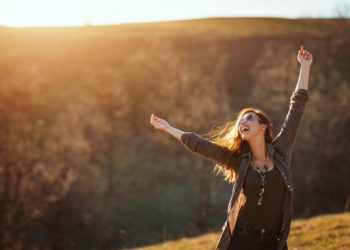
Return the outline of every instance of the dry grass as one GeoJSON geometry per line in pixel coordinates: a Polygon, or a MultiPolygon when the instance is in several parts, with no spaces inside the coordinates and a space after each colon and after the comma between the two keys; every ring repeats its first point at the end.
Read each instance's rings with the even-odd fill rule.
{"type": "MultiPolygon", "coordinates": [[[[313,249],[341,250],[350,249],[350,212],[345,213],[331,214],[316,216],[311,218],[294,220],[292,223],[292,227],[288,242],[290,250],[315,250],[313,249]]],[[[219,236],[219,232],[214,233],[208,233],[197,237],[189,238],[184,238],[170,241],[145,247],[137,248],[132,250],[168,250],[173,249],[190,250],[213,249],[215,248],[219,236]]]]}

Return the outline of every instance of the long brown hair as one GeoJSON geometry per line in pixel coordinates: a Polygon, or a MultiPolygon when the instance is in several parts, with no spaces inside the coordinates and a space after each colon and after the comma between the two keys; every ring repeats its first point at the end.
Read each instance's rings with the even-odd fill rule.
{"type": "MultiPolygon", "coordinates": [[[[231,150],[233,155],[237,153],[239,155],[250,150],[249,143],[248,145],[247,141],[242,140],[238,128],[238,124],[241,119],[246,113],[253,112],[260,118],[260,123],[267,125],[264,136],[267,143],[271,143],[273,139],[272,128],[272,123],[270,119],[265,112],[257,108],[243,108],[238,114],[236,120],[232,121],[225,122],[217,126],[213,129],[207,133],[205,135],[211,139],[215,143],[225,147],[231,150]]],[[[228,166],[218,163],[216,163],[214,170],[217,174],[221,174],[224,176],[224,180],[230,183],[234,182],[236,177],[232,167],[228,166]]],[[[239,161],[235,163],[239,165],[239,161]]]]}

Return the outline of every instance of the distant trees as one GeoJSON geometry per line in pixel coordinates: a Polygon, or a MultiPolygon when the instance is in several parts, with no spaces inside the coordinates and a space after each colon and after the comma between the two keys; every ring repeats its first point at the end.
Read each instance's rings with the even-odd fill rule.
{"type": "Polygon", "coordinates": [[[0,138],[0,227],[0,249],[19,249],[24,247],[33,227],[38,220],[42,220],[50,204],[60,201],[75,180],[74,172],[68,162],[62,160],[55,149],[59,148],[63,145],[58,143],[54,135],[50,135],[45,118],[45,111],[38,100],[34,99],[34,92],[38,89],[32,89],[24,84],[9,84],[2,82],[0,97],[0,124],[1,129],[0,138]]]}
{"type": "Polygon", "coordinates": [[[240,28],[232,32],[231,20],[213,21],[214,26],[199,22],[188,28],[182,23],[151,26],[91,27],[54,30],[30,30],[32,36],[28,36],[27,30],[13,30],[3,34],[0,46],[1,53],[0,67],[0,248],[17,249],[104,249],[128,247],[167,239],[180,235],[198,234],[210,228],[217,229],[225,215],[231,188],[212,172],[215,164],[184,151],[184,147],[172,137],[155,131],[149,124],[150,113],[154,113],[166,119],[173,125],[185,131],[193,131],[204,136],[216,125],[234,118],[240,109],[247,106],[260,107],[272,117],[276,135],[288,108],[290,95],[294,89],[299,71],[296,53],[301,41],[315,55],[310,77],[310,98],[294,152],[292,165],[295,178],[295,216],[332,211],[341,211],[348,206],[349,144],[346,135],[349,125],[349,75],[350,69],[349,26],[342,20],[336,23],[321,20],[319,26],[311,20],[309,30],[295,21],[284,21],[282,28],[274,21],[259,21],[259,30],[254,30],[254,20],[249,20],[249,32],[239,36],[240,28]]]}
{"type": "MultiPolygon", "coordinates": [[[[147,50],[141,50],[131,56],[122,72],[122,76],[128,81],[126,92],[135,103],[132,108],[139,111],[134,113],[138,121],[149,119],[150,114],[154,113],[166,119],[170,124],[183,130],[195,131],[203,134],[220,119],[227,118],[230,114],[228,97],[224,82],[226,59],[225,55],[219,54],[220,44],[211,44],[211,50],[204,55],[193,50],[190,57],[188,50],[180,50],[175,46],[180,46],[181,42],[177,43],[173,41],[161,43],[156,42],[150,45],[147,50]],[[137,72],[137,78],[134,78],[134,72],[137,72]]],[[[150,140],[143,143],[166,145],[169,152],[174,151],[174,157],[168,161],[173,161],[177,169],[170,169],[176,182],[175,176],[187,177],[181,181],[188,184],[198,197],[185,206],[193,206],[191,214],[197,220],[190,226],[202,230],[208,229],[208,214],[212,213],[212,206],[215,184],[213,180],[213,168],[203,168],[203,165],[214,165],[200,157],[193,158],[189,154],[185,157],[191,159],[188,165],[184,166],[183,146],[174,143],[174,139],[167,135],[151,130],[142,123],[138,123],[139,127],[137,131],[150,140]]],[[[199,42],[202,47],[207,41],[199,42]]],[[[156,157],[154,164],[160,158],[156,157]]]]}
{"type": "Polygon", "coordinates": [[[344,1],[337,4],[334,9],[334,13],[335,17],[347,19],[350,18],[350,7],[349,3],[344,1]]]}

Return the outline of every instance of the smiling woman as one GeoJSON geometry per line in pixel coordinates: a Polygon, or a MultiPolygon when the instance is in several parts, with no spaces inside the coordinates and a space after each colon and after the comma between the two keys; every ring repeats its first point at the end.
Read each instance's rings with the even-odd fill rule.
{"type": "Polygon", "coordinates": [[[296,88],[291,97],[289,109],[282,126],[277,136],[272,137],[272,123],[268,116],[261,110],[247,107],[241,110],[235,120],[226,122],[222,126],[218,126],[209,133],[211,138],[205,138],[194,132],[186,132],[171,126],[166,120],[151,114],[150,122],[155,129],[166,132],[180,141],[191,151],[215,162],[214,170],[224,175],[226,180],[233,185],[230,199],[228,203],[227,213],[220,237],[216,246],[215,250],[288,250],[287,242],[293,213],[293,197],[294,193],[290,163],[292,149],[296,139],[305,108],[305,105],[309,98],[308,91],[308,84],[310,67],[312,63],[312,55],[302,47],[298,50],[297,59],[301,66],[299,77],[296,88]]]}

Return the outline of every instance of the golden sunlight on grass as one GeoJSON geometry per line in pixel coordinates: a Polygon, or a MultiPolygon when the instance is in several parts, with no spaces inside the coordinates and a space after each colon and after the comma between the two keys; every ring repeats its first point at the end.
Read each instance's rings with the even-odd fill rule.
{"type": "MultiPolygon", "coordinates": [[[[343,250],[350,249],[350,212],[345,213],[332,214],[317,216],[311,218],[294,220],[292,223],[292,229],[288,241],[290,250],[315,250],[313,249],[322,250],[343,250]]],[[[173,249],[190,250],[214,249],[217,241],[219,237],[219,233],[209,233],[198,237],[188,238],[184,238],[177,240],[170,240],[166,242],[145,247],[136,248],[132,250],[168,250],[173,249]]]]}

